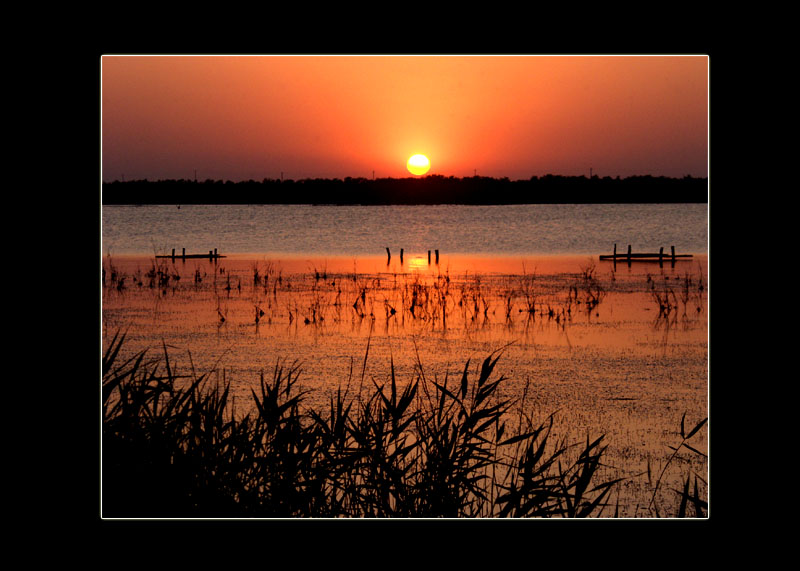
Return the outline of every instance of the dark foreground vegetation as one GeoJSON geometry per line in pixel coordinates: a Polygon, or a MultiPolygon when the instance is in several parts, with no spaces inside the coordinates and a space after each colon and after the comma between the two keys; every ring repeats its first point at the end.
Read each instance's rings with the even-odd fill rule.
{"type": "Polygon", "coordinates": [[[238,182],[215,180],[198,181],[181,179],[152,181],[142,180],[104,183],[102,189],[102,204],[107,205],[150,204],[328,204],[351,205],[424,204],[538,204],[603,203],[706,203],[708,199],[708,179],[688,176],[680,179],[648,176],[616,177],[570,177],[553,175],[513,181],[507,178],[475,177],[458,178],[432,175],[420,178],[384,179],[351,178],[335,179],[271,180],[238,182]]]}
{"type": "MultiPolygon", "coordinates": [[[[270,379],[262,376],[258,389],[252,391],[252,410],[238,412],[230,396],[230,384],[212,383],[207,376],[180,376],[171,367],[165,348],[163,360],[147,361],[144,352],[120,363],[118,357],[125,336],[114,336],[103,357],[102,516],[115,518],[296,517],[575,517],[615,515],[608,496],[619,480],[596,481],[605,448],[602,437],[571,445],[552,435],[553,417],[537,424],[501,394],[502,377],[492,378],[498,356],[487,356],[477,378],[469,379],[469,361],[458,383],[426,379],[420,367],[416,380],[399,391],[393,368],[385,386],[375,385],[368,395],[349,396],[340,389],[325,411],[303,410],[297,367],[277,365],[270,379]]],[[[691,505],[701,517],[707,505],[690,489],[687,477],[678,517],[683,517],[691,505]]],[[[687,435],[680,429],[684,444],[705,421],[687,435]]]]}

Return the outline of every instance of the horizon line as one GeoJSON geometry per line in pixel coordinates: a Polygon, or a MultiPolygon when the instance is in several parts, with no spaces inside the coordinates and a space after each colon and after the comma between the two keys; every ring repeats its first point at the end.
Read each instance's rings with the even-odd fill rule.
{"type": "Polygon", "coordinates": [[[645,174],[637,174],[625,176],[619,175],[603,175],[593,174],[589,176],[584,174],[578,175],[568,175],[552,173],[547,173],[543,175],[532,175],[527,178],[512,179],[508,176],[472,175],[463,176],[447,175],[436,173],[419,176],[412,175],[400,177],[386,176],[387,177],[351,176],[337,177],[307,176],[295,179],[284,177],[283,174],[276,178],[265,177],[258,179],[251,178],[234,180],[229,178],[210,178],[200,179],[196,177],[166,178],[151,179],[147,178],[133,178],[125,181],[122,173],[123,180],[117,179],[100,181],[104,184],[138,182],[144,181],[151,182],[186,181],[200,184],[208,181],[233,182],[231,183],[272,181],[276,182],[318,180],[329,181],[364,180],[368,181],[389,180],[422,180],[430,178],[456,179],[460,180],[471,179],[481,179],[506,180],[510,182],[529,181],[549,177],[573,178],[590,180],[595,179],[602,180],[606,179],[617,180],[623,180],[631,178],[661,178],[679,180],[688,179],[708,179],[708,175],[698,176],[688,173],[681,176],[676,176],[645,174]]]}

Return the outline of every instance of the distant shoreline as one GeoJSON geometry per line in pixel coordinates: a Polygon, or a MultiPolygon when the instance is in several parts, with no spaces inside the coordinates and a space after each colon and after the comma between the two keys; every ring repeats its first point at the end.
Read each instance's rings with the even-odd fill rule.
{"type": "Polygon", "coordinates": [[[470,205],[555,204],[603,204],[708,203],[708,179],[688,176],[681,178],[638,176],[624,178],[546,175],[529,179],[512,181],[507,178],[473,177],[460,178],[432,175],[419,178],[401,178],[367,179],[363,178],[280,180],[269,179],[236,182],[217,180],[196,181],[187,179],[150,181],[142,180],[103,182],[102,187],[102,205],[209,204],[303,204],[326,205],[424,205],[447,204],[470,205]]]}

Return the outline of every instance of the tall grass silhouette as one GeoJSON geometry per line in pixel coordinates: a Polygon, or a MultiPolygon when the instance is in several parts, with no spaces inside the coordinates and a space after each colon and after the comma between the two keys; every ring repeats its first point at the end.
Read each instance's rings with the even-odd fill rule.
{"type": "Polygon", "coordinates": [[[237,410],[227,381],[214,380],[208,375],[181,375],[172,366],[165,346],[162,358],[149,359],[143,351],[124,361],[120,356],[126,335],[117,333],[110,341],[102,359],[102,516],[123,518],[378,517],[384,518],[547,517],[588,517],[602,515],[617,479],[597,481],[604,452],[603,436],[573,444],[552,435],[553,416],[535,423],[520,406],[518,415],[510,413],[519,402],[501,396],[505,377],[494,373],[500,356],[497,351],[484,359],[475,377],[468,360],[459,379],[427,379],[421,363],[412,382],[400,388],[392,361],[384,385],[373,380],[373,389],[349,396],[350,385],[332,395],[326,410],[305,409],[297,363],[277,363],[270,377],[262,374],[257,387],[251,390],[252,402],[237,410]]]}

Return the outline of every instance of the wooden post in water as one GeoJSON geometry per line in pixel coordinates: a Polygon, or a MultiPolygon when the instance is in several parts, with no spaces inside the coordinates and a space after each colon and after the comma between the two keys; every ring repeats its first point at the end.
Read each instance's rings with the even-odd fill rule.
{"type": "Polygon", "coordinates": [[[660,247],[659,256],[659,266],[662,267],[663,267],[663,247],[664,246],[660,247]]]}
{"type": "Polygon", "coordinates": [[[183,247],[182,250],[182,258],[185,262],[185,247],[183,247]]]}
{"type": "Polygon", "coordinates": [[[389,265],[391,259],[391,255],[389,247],[386,247],[387,255],[387,265],[389,265]]]}
{"type": "Polygon", "coordinates": [[[428,263],[430,266],[431,262],[431,250],[429,250],[427,251],[428,259],[428,263]]]}
{"type": "Polygon", "coordinates": [[[209,252],[209,260],[213,260],[213,252],[211,249],[209,252]]]}
{"type": "Polygon", "coordinates": [[[171,256],[173,261],[174,261],[175,255],[175,247],[174,249],[173,247],[171,256]]]}
{"type": "Polygon", "coordinates": [[[403,263],[403,257],[404,251],[402,247],[400,250],[400,258],[401,266],[403,263]]]}
{"type": "Polygon", "coordinates": [[[630,267],[631,263],[631,246],[629,243],[627,251],[627,262],[630,267]]]}
{"type": "Polygon", "coordinates": [[[214,255],[216,259],[217,256],[217,248],[214,248],[214,255]]]}
{"type": "Polygon", "coordinates": [[[675,248],[673,244],[671,247],[672,261],[673,268],[676,260],[675,252],[675,248]]]}
{"type": "Polygon", "coordinates": [[[437,266],[439,263],[439,251],[437,248],[435,251],[435,259],[437,266]]]}

